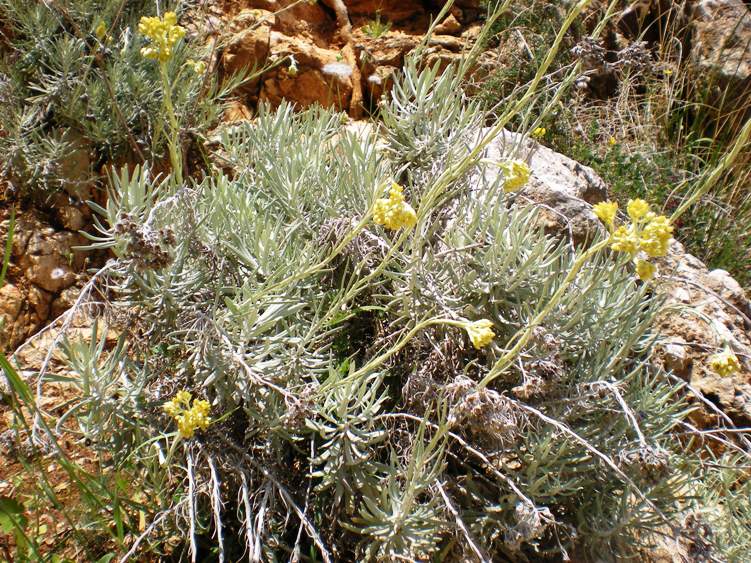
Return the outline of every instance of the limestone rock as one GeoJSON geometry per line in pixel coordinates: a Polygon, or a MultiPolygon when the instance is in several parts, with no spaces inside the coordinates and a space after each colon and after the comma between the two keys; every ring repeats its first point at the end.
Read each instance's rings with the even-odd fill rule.
{"type": "Polygon", "coordinates": [[[232,100],[227,103],[224,110],[223,119],[225,123],[234,123],[242,121],[247,121],[252,119],[252,114],[249,108],[244,104],[238,100],[232,100]]]}
{"type": "Polygon", "coordinates": [[[658,357],[661,357],[663,368],[681,377],[686,377],[689,373],[691,362],[690,350],[685,340],[678,336],[672,340],[661,343],[658,347],[658,357]]]}
{"type": "Polygon", "coordinates": [[[270,32],[275,19],[272,13],[264,10],[244,10],[230,22],[230,28],[239,30],[228,39],[221,58],[223,70],[227,73],[232,74],[247,69],[259,68],[266,62],[269,52],[270,32]]]}
{"type": "Polygon", "coordinates": [[[259,97],[275,106],[286,100],[301,108],[310,106],[317,103],[323,106],[348,111],[353,89],[352,78],[353,70],[339,51],[320,48],[298,38],[293,38],[272,32],[271,43],[272,56],[278,60],[285,60],[292,56],[295,62],[295,67],[285,63],[265,75],[259,97]]]}
{"type": "Polygon", "coordinates": [[[458,35],[462,30],[462,25],[453,14],[449,14],[444,20],[436,26],[435,31],[437,34],[446,35],[458,35]]]}
{"type": "MultiPolygon", "coordinates": [[[[50,214],[52,218],[33,211],[18,211],[6,286],[0,288],[0,350],[11,351],[42,327],[54,316],[61,314],[78,292],[77,284],[91,254],[74,248],[86,244],[87,240],[80,234],[65,230],[59,230],[50,225],[63,222],[60,213],[62,209],[68,225],[77,226],[75,214],[64,211],[66,209],[79,210],[74,198],[59,194],[61,200],[53,200],[50,214]]],[[[0,239],[4,239],[7,233],[8,221],[0,222],[0,239]]],[[[0,209],[0,217],[8,212],[0,209]]]]}
{"type": "Polygon", "coordinates": [[[737,122],[742,122],[745,116],[749,115],[748,101],[751,94],[751,10],[748,3],[741,0],[701,0],[694,3],[690,59],[696,78],[694,86],[701,95],[703,104],[707,104],[709,111],[717,111],[717,118],[737,110],[737,122]]]}
{"type": "MultiPolygon", "coordinates": [[[[486,150],[485,157],[492,161],[502,162],[510,158],[518,158],[526,161],[532,170],[530,180],[525,188],[519,192],[519,197],[538,205],[540,210],[539,217],[548,233],[568,233],[578,243],[592,238],[602,227],[592,210],[592,204],[605,200],[607,196],[607,188],[603,180],[590,168],[533,141],[525,141],[521,135],[507,131],[490,143],[486,150]]],[[[491,180],[500,173],[497,167],[487,167],[484,172],[486,180],[491,180]]]]}
{"type": "Polygon", "coordinates": [[[80,203],[76,203],[64,194],[59,193],[53,198],[52,207],[56,218],[64,229],[71,231],[78,231],[84,228],[91,214],[89,208],[80,203]]]}
{"type": "Polygon", "coordinates": [[[82,236],[69,232],[56,232],[49,228],[45,228],[33,233],[26,247],[26,253],[18,259],[20,267],[25,270],[25,276],[32,283],[49,292],[56,293],[74,284],[77,278],[76,271],[81,270],[84,264],[84,253],[78,250],[74,250],[74,246],[83,245],[87,242],[82,236]]]}
{"type": "Polygon", "coordinates": [[[419,42],[419,37],[400,32],[392,32],[380,38],[370,38],[359,29],[352,32],[356,39],[356,49],[359,61],[363,68],[363,74],[366,75],[381,66],[391,66],[399,69],[403,66],[405,57],[419,42]]]}
{"type": "Polygon", "coordinates": [[[402,22],[410,19],[423,17],[426,12],[424,3],[417,0],[344,0],[351,19],[358,17],[373,18],[375,14],[380,14],[384,20],[391,22],[402,22]]]}
{"type": "Polygon", "coordinates": [[[695,3],[693,11],[693,38],[691,56],[693,64],[701,70],[713,73],[719,73],[725,80],[744,82],[751,78],[751,13],[746,3],[741,0],[701,0],[695,3]]]}
{"type": "Polygon", "coordinates": [[[23,295],[19,289],[13,284],[7,284],[0,288],[0,317],[2,325],[6,331],[13,321],[15,321],[21,311],[21,306],[23,302],[23,295]]]}
{"type": "Polygon", "coordinates": [[[37,317],[40,319],[46,319],[49,314],[49,310],[52,298],[51,294],[35,286],[31,286],[28,293],[28,301],[37,317]]]}
{"type": "Polygon", "coordinates": [[[50,318],[56,318],[63,314],[75,304],[80,292],[80,288],[76,286],[72,286],[62,291],[51,304],[50,314],[50,318]]]}
{"type": "MultiPolygon", "coordinates": [[[[673,241],[668,256],[658,262],[660,275],[654,287],[666,298],[665,312],[658,318],[655,329],[665,342],[685,341],[684,351],[687,357],[683,361],[689,365],[679,370],[665,357],[664,366],[670,368],[739,425],[751,425],[751,331],[751,304],[736,281],[723,270],[708,271],[702,262],[686,252],[680,243],[673,241]],[[708,364],[710,356],[722,350],[727,345],[739,358],[742,368],[741,372],[729,377],[722,377],[712,371],[708,364]]],[[[702,412],[698,413],[697,422],[703,425],[717,425],[717,414],[701,401],[702,412]]],[[[663,345],[663,355],[667,352],[663,345]]]]}

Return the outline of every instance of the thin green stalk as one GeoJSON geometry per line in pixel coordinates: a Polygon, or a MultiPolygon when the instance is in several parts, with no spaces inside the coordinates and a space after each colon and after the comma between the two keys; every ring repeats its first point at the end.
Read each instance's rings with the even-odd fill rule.
{"type": "Polygon", "coordinates": [[[529,341],[535,328],[540,325],[559,303],[580,270],[590,259],[609,244],[610,240],[606,239],[591,247],[585,252],[580,255],[574,263],[559,287],[546,305],[524,328],[519,331],[509,340],[509,344],[515,342],[514,346],[495,363],[489,372],[478,385],[478,389],[483,389],[507,369],[523,349],[529,341]]]}
{"type": "Polygon", "coordinates": [[[170,160],[174,176],[177,184],[181,185],[183,181],[182,165],[183,165],[179,138],[180,134],[179,123],[176,116],[172,98],[172,88],[167,71],[167,63],[160,63],[159,68],[163,91],[163,103],[167,116],[170,128],[170,132],[168,144],[168,148],[170,155],[170,160]]]}
{"type": "Polygon", "coordinates": [[[438,317],[434,317],[420,322],[411,329],[393,346],[388,349],[382,354],[374,358],[362,367],[349,375],[338,382],[339,385],[344,384],[360,378],[381,366],[390,358],[403,349],[416,334],[422,330],[431,326],[440,325],[447,325],[465,329],[466,323],[458,320],[438,317]]]}
{"type": "Polygon", "coordinates": [[[477,159],[481,153],[500,133],[514,116],[518,114],[525,107],[537,90],[539,84],[557,55],[566,33],[583,9],[589,4],[591,0],[580,0],[570,12],[564,21],[551,47],[543,60],[529,86],[522,97],[513,104],[504,114],[500,116],[496,123],[468,155],[454,166],[447,169],[438,179],[435,184],[422,200],[421,205],[422,213],[418,209],[418,226],[424,217],[428,216],[433,204],[450,184],[464,173],[477,159]]]}
{"type": "Polygon", "coordinates": [[[743,149],[747,146],[751,137],[751,119],[748,119],[739,133],[731,148],[704,179],[694,193],[681,204],[672,215],[670,220],[673,223],[689,208],[711,189],[719,180],[722,175],[731,167],[738,157],[743,149]]]}
{"type": "MultiPolygon", "coordinates": [[[[344,249],[365,227],[370,221],[373,214],[374,203],[368,210],[364,216],[358,223],[335,247],[326,258],[301,272],[288,277],[273,285],[266,289],[266,292],[272,292],[290,284],[305,278],[320,271],[324,268],[340,254],[344,249]]],[[[409,231],[404,229],[402,233],[387,254],[382,263],[387,261],[391,254],[399,247],[409,231]]],[[[374,194],[376,197],[383,192],[386,186],[382,184],[380,184],[374,194]]],[[[380,265],[376,272],[380,273],[383,269],[380,265]]],[[[366,279],[370,279],[374,276],[372,272],[366,279]]]]}

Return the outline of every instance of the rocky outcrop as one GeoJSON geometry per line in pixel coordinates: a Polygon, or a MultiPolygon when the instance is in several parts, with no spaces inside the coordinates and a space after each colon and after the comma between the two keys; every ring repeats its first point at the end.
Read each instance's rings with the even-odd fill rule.
{"type": "Polygon", "coordinates": [[[692,63],[700,73],[709,73],[720,77],[727,86],[748,86],[748,82],[751,77],[751,11],[747,3],[742,0],[700,0],[695,2],[692,12],[692,40],[691,57],[692,63]]]}
{"type": "MultiPolygon", "coordinates": [[[[51,221],[40,214],[32,211],[24,211],[16,217],[15,233],[13,237],[12,253],[6,283],[0,290],[0,350],[7,351],[13,349],[52,319],[64,312],[74,303],[92,255],[77,248],[87,244],[87,239],[76,231],[81,227],[86,213],[79,205],[53,205],[54,214],[63,227],[70,227],[77,230],[53,227],[51,221]]],[[[9,222],[9,213],[6,209],[2,214],[3,221],[0,225],[0,240],[6,240],[9,222]]]]}
{"type": "MultiPolygon", "coordinates": [[[[666,298],[665,311],[658,320],[656,328],[662,338],[656,356],[658,362],[685,381],[708,401],[739,425],[747,426],[751,425],[751,304],[740,285],[724,270],[709,271],[701,261],[686,252],[678,242],[673,241],[669,255],[661,261],[660,269],[663,273],[656,288],[666,298]],[[709,357],[727,346],[734,352],[741,362],[742,370],[732,376],[721,377],[709,368],[709,357]]],[[[715,426],[722,422],[718,412],[703,401],[693,416],[700,427],[715,426]]]]}
{"type": "MultiPolygon", "coordinates": [[[[245,70],[266,70],[243,85],[239,102],[248,108],[263,100],[275,106],[286,100],[301,108],[317,104],[359,116],[363,111],[375,109],[382,96],[390,90],[394,76],[402,66],[405,58],[421,41],[440,5],[413,1],[373,2],[369,0],[348,0],[342,3],[332,0],[320,4],[287,0],[228,0],[208,8],[209,14],[193,18],[193,33],[207,35],[219,48],[218,68],[226,75],[245,70]],[[348,22],[343,23],[343,6],[348,22]]],[[[477,26],[471,25],[480,12],[475,2],[464,2],[439,23],[428,47],[426,62],[445,65],[461,56],[476,36],[477,26]]],[[[241,118],[242,112],[231,111],[232,119],[241,118]]]]}
{"type": "Polygon", "coordinates": [[[272,32],[271,41],[271,54],[278,61],[285,61],[277,67],[264,74],[259,98],[263,101],[267,101],[273,106],[279,105],[283,100],[291,101],[299,107],[307,107],[315,104],[348,112],[352,100],[354,72],[353,66],[346,61],[341,51],[318,47],[311,43],[300,38],[287,36],[277,32],[272,32]]]}
{"type": "Polygon", "coordinates": [[[750,114],[748,106],[751,93],[751,5],[741,0],[696,0],[692,13],[692,27],[690,61],[696,78],[695,88],[701,93],[703,103],[716,112],[719,119],[734,113],[740,113],[733,121],[739,123],[750,114]]]}
{"type": "MultiPolygon", "coordinates": [[[[517,158],[527,162],[532,172],[528,183],[519,195],[523,201],[537,205],[539,209],[538,219],[548,233],[566,233],[578,244],[591,239],[602,227],[592,210],[592,205],[606,199],[608,194],[606,183],[591,169],[534,141],[512,132],[506,131],[489,144],[484,155],[488,160],[500,162],[509,158],[517,158]]],[[[486,179],[491,180],[501,172],[495,167],[486,167],[484,172],[486,179]]]]}

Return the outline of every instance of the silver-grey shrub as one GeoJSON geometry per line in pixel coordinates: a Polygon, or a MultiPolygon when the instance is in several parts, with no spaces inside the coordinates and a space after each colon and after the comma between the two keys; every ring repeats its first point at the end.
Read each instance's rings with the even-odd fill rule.
{"type": "MultiPolygon", "coordinates": [[[[654,341],[649,328],[661,305],[646,286],[636,283],[624,263],[604,253],[585,266],[512,366],[485,389],[477,386],[514,335],[548,302],[581,251],[543,233],[536,223],[536,209],[503,192],[502,177],[485,181],[477,159],[437,197],[424,198],[446,172],[466,159],[484,116],[477,105],[464,99],[456,73],[407,66],[384,113],[383,132],[345,127],[340,116],[320,109],[296,113],[286,103],[274,111],[263,106],[253,124],[227,126],[221,133],[214,171],[200,183],[179,186],[144,169],[112,179],[114,188],[94,245],[112,248],[116,256],[107,276],[114,299],[106,316],[131,344],[130,353],[145,377],[137,424],[169,462],[168,488],[176,501],[161,509],[190,524],[189,550],[209,540],[224,557],[246,553],[270,560],[309,553],[325,560],[521,560],[568,555],[595,559],[606,554],[628,556],[666,531],[676,532],[676,513],[690,506],[688,480],[700,471],[670,434],[687,412],[673,385],[648,362],[654,341]],[[159,407],[182,388],[211,401],[212,425],[168,454],[173,424],[159,407]],[[426,223],[412,232],[390,232],[362,220],[375,198],[383,196],[392,179],[399,179],[426,223]],[[462,330],[438,324],[401,341],[418,323],[431,318],[493,320],[497,337],[489,348],[474,351],[462,330]]],[[[126,427],[135,420],[98,417],[102,424],[126,427]]]]}

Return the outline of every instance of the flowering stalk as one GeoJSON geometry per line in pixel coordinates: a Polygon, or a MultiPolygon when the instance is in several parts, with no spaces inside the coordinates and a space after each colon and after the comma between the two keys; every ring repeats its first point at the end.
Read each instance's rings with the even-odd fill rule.
{"type": "Polygon", "coordinates": [[[160,62],[160,75],[163,91],[163,101],[168,120],[170,131],[168,143],[168,148],[170,156],[170,161],[177,185],[181,185],[183,180],[182,170],[183,166],[181,146],[179,139],[180,132],[179,123],[177,119],[172,100],[172,90],[167,71],[167,64],[160,62]]]}
{"type": "Polygon", "coordinates": [[[546,305],[523,329],[518,332],[508,342],[516,342],[513,347],[504,354],[493,366],[490,371],[478,385],[478,389],[483,389],[500,375],[509,367],[526,345],[532,336],[535,328],[541,324],[560,302],[566,291],[573,281],[580,270],[591,258],[610,244],[610,239],[606,239],[591,247],[577,258],[560,286],[546,305]]]}
{"type": "Polygon", "coordinates": [[[473,322],[465,320],[460,320],[437,317],[433,317],[420,322],[407,332],[397,343],[382,354],[374,358],[362,367],[340,381],[339,384],[348,383],[362,377],[381,366],[390,358],[403,349],[416,334],[428,327],[438,325],[445,325],[465,329],[474,347],[479,349],[488,345],[496,335],[492,330],[492,322],[486,319],[482,319],[473,322]]]}
{"type": "Polygon", "coordinates": [[[178,41],[184,37],[185,29],[177,24],[177,15],[173,12],[166,12],[162,18],[154,17],[142,17],[137,30],[148,40],[149,44],[141,49],[141,55],[145,58],[158,61],[163,93],[163,103],[169,127],[169,134],[168,147],[173,174],[177,184],[182,184],[183,178],[182,153],[179,138],[180,130],[172,99],[172,84],[169,78],[168,69],[168,64],[174,53],[174,48],[178,41]]]}
{"type": "MultiPolygon", "coordinates": [[[[412,207],[404,201],[401,186],[392,182],[389,199],[381,198],[377,199],[354,228],[337,244],[328,256],[318,263],[271,286],[267,291],[273,291],[302,279],[321,270],[340,254],[345,247],[362,231],[372,218],[377,224],[381,224],[393,230],[403,228],[402,232],[390,249],[378,267],[360,282],[367,282],[382,271],[390,258],[398,249],[406,238],[416,221],[416,213],[412,207]]],[[[385,186],[381,184],[377,188],[375,193],[379,194],[383,192],[385,186]]]]}
{"type": "Polygon", "coordinates": [[[705,194],[715,185],[722,175],[735,161],[740,154],[741,150],[745,148],[751,138],[751,119],[747,119],[731,148],[723,157],[717,165],[708,175],[697,190],[677,208],[671,217],[671,221],[674,222],[701,197],[705,194]]]}
{"type": "Polygon", "coordinates": [[[177,446],[181,439],[188,439],[192,438],[197,430],[206,430],[213,420],[208,416],[211,407],[207,400],[193,399],[191,393],[181,390],[170,400],[164,403],[162,408],[166,414],[173,418],[177,425],[178,431],[167,456],[163,463],[164,465],[168,465],[177,446]]]}
{"type": "MultiPolygon", "coordinates": [[[[501,133],[512,118],[520,113],[537,91],[539,85],[556,57],[569,29],[585,7],[590,4],[591,0],[580,0],[570,11],[559,29],[555,39],[522,97],[497,119],[495,123],[479,142],[462,161],[444,171],[429,191],[422,198],[418,212],[418,222],[431,211],[434,204],[449,185],[464,174],[470,166],[474,163],[489,144],[501,133]]],[[[417,239],[413,244],[413,252],[416,248],[417,239]]]]}

